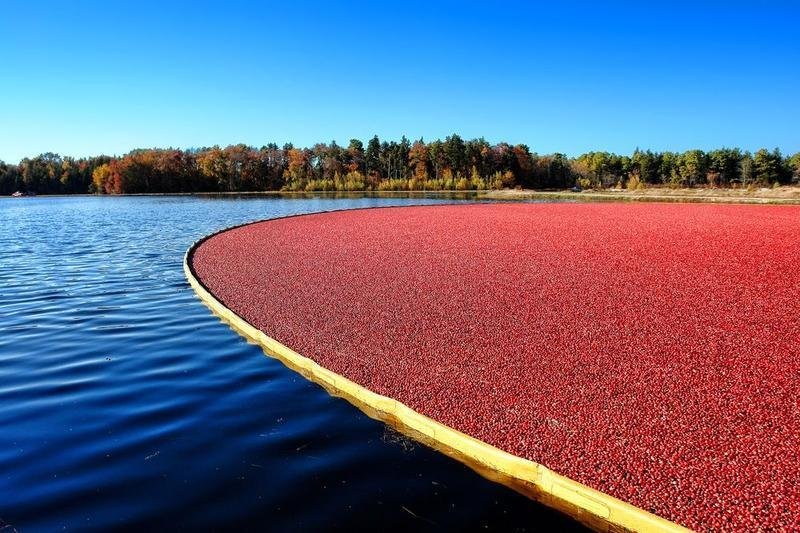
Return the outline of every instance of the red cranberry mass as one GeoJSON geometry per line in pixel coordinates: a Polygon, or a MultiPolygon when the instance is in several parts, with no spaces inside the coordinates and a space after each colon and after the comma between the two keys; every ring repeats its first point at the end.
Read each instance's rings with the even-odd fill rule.
{"type": "Polygon", "coordinates": [[[581,204],[551,203],[432,206],[345,211],[260,222],[223,232],[201,243],[191,260],[198,278],[228,307],[279,342],[371,390],[393,398],[442,423],[665,518],[700,530],[800,529],[800,263],[800,207],[678,204],[581,204]]]}

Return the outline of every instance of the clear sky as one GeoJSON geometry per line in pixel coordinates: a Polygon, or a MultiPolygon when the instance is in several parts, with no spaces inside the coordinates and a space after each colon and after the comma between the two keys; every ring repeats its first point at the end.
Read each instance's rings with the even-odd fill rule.
{"type": "Polygon", "coordinates": [[[61,1],[9,0],[0,6],[0,158],[11,162],[46,151],[71,155],[122,154],[135,147],[193,147],[244,142],[253,145],[290,142],[303,146],[335,140],[345,145],[350,138],[437,138],[456,132],[466,138],[483,136],[491,142],[525,143],[539,153],[605,150],[628,153],[637,147],[664,150],[737,146],[747,149],[780,147],[785,153],[800,151],[800,3],[796,2],[587,2],[380,2],[173,2],[61,1]]]}

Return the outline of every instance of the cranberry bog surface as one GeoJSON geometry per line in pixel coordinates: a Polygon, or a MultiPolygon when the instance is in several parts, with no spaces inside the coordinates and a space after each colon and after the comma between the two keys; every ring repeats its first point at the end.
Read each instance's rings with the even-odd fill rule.
{"type": "Polygon", "coordinates": [[[671,521],[699,530],[800,529],[800,206],[545,203],[404,207],[332,212],[260,222],[224,231],[201,242],[189,256],[192,270],[209,292],[229,309],[272,338],[326,368],[456,430],[671,521]]]}

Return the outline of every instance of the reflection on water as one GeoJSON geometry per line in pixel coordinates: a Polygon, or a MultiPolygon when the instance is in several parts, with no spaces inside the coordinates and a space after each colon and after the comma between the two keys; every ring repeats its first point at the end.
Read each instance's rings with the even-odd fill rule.
{"type": "Polygon", "coordinates": [[[21,531],[208,528],[291,530],[310,529],[456,530],[480,528],[522,530],[575,527],[572,523],[501,486],[486,481],[463,466],[393,432],[264,355],[212,315],[196,298],[182,275],[182,256],[191,243],[205,234],[237,223],[295,213],[368,206],[453,201],[449,198],[313,195],[268,197],[208,197],[46,198],[0,199],[0,532],[7,523],[21,531]]]}

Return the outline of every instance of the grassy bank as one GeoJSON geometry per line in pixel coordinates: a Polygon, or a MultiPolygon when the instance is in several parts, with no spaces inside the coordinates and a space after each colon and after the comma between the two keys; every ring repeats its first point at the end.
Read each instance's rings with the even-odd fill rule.
{"type": "MultiPolygon", "coordinates": [[[[571,190],[540,190],[518,189],[456,191],[447,190],[429,191],[319,191],[315,192],[271,191],[215,192],[152,193],[102,195],[109,197],[187,196],[212,197],[229,197],[340,198],[374,197],[409,198],[437,197],[454,199],[515,200],[552,200],[605,201],[715,203],[776,204],[800,204],[800,186],[785,186],[774,188],[748,189],[716,188],[653,188],[631,191],[622,189],[590,190],[575,192],[571,190]]],[[[38,195],[38,197],[96,197],[101,195],[83,194],[69,195],[38,195]]]]}
{"type": "Polygon", "coordinates": [[[753,189],[713,188],[682,188],[678,189],[666,188],[653,188],[631,191],[622,189],[590,190],[580,192],[566,191],[544,191],[509,189],[480,192],[479,197],[487,199],[498,200],[555,199],[593,201],[673,202],[732,203],[763,204],[800,204],[800,187],[794,186],[753,189]]]}

